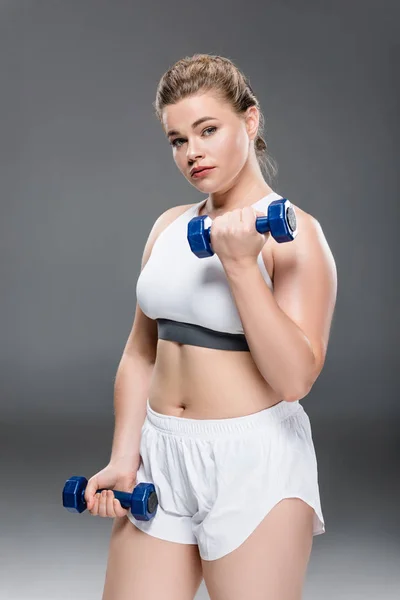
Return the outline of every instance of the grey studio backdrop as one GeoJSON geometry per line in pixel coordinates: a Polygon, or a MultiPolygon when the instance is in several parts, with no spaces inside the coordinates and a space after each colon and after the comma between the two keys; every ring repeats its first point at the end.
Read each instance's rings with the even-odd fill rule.
{"type": "MultiPolygon", "coordinates": [[[[318,459],[321,496],[327,532],[315,538],[303,596],[308,600],[370,599],[393,600],[400,590],[399,494],[398,293],[397,249],[399,129],[399,3],[380,0],[320,2],[316,0],[261,2],[144,3],[125,1],[10,1],[0,1],[1,129],[0,144],[1,254],[1,388],[0,421],[1,475],[0,596],[2,600],[96,600],[101,599],[112,520],[71,514],[60,505],[63,482],[72,474],[92,475],[108,462],[113,430],[113,383],[121,353],[131,326],[136,301],[135,290],[144,245],[155,218],[170,206],[200,201],[203,197],[179,173],[152,107],[158,78],[177,59],[198,52],[221,54],[235,61],[248,75],[266,116],[266,140],[280,170],[271,187],[319,219],[336,260],[338,271],[338,296],[325,368],[309,395],[301,401],[310,416],[318,459]]],[[[196,599],[209,598],[203,581],[196,599]]]]}

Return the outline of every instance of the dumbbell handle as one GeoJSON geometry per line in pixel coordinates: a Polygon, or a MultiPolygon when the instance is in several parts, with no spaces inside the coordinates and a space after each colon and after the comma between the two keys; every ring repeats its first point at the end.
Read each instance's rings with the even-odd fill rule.
{"type": "Polygon", "coordinates": [[[255,221],[255,225],[256,229],[259,233],[264,234],[270,231],[270,222],[268,216],[264,215],[266,216],[257,217],[255,221]]]}
{"type": "MultiPolygon", "coordinates": [[[[111,490],[113,493],[116,499],[120,501],[122,507],[128,509],[131,507],[132,495],[132,493],[115,490],[111,490]]],[[[99,489],[95,492],[97,493],[101,493],[103,491],[107,491],[105,488],[103,489],[99,489]]]]}

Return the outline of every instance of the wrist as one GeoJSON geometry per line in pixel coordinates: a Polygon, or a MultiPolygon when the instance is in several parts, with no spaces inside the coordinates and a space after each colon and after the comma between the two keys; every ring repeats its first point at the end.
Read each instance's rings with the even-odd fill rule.
{"type": "Polygon", "coordinates": [[[114,466],[117,465],[127,465],[138,466],[141,461],[141,457],[139,451],[138,453],[130,454],[111,455],[109,460],[109,464],[114,466]]]}
{"type": "Polygon", "coordinates": [[[229,279],[229,277],[233,278],[242,276],[244,272],[248,272],[256,267],[258,268],[257,259],[249,259],[233,260],[229,259],[222,262],[226,274],[229,279]]]}

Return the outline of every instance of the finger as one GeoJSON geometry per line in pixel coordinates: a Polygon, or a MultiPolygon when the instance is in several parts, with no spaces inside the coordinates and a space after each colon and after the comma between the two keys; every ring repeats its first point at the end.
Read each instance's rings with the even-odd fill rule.
{"type": "Polygon", "coordinates": [[[85,500],[88,508],[91,508],[97,488],[97,483],[95,479],[91,479],[88,483],[85,490],[84,497],[85,500]]]}
{"type": "Polygon", "coordinates": [[[90,495],[89,501],[87,504],[88,509],[91,511],[96,504],[98,509],[98,494],[94,493],[91,497],[90,495]]]}
{"type": "Polygon", "coordinates": [[[95,494],[95,495],[92,502],[92,506],[90,510],[90,512],[93,516],[97,516],[98,515],[99,505],[99,497],[98,499],[99,494],[95,494]]]}
{"type": "Polygon", "coordinates": [[[116,516],[114,508],[114,495],[113,491],[109,490],[108,490],[106,494],[106,512],[108,517],[113,518],[116,516]]]}
{"type": "Polygon", "coordinates": [[[256,219],[256,211],[251,207],[245,207],[242,212],[242,220],[243,224],[247,225],[254,224],[256,219]]]}
{"type": "Polygon", "coordinates": [[[234,209],[234,210],[227,213],[227,215],[230,221],[233,222],[237,222],[241,221],[242,217],[242,209],[238,208],[239,209],[234,209]]]}
{"type": "Polygon", "coordinates": [[[128,512],[128,509],[126,509],[122,507],[120,502],[118,499],[114,498],[114,510],[117,517],[121,517],[125,516],[128,512]]]}
{"type": "Polygon", "coordinates": [[[227,221],[230,225],[234,225],[239,223],[243,220],[242,215],[242,209],[233,209],[235,210],[228,212],[230,213],[226,213],[227,221]]]}
{"type": "Polygon", "coordinates": [[[99,516],[104,517],[108,516],[107,515],[107,507],[106,492],[107,491],[103,490],[100,495],[99,502],[99,510],[98,512],[99,516]]]}
{"type": "Polygon", "coordinates": [[[102,516],[100,515],[101,499],[101,493],[97,492],[95,495],[94,501],[95,503],[93,510],[92,508],[92,513],[94,513],[98,516],[102,516]]]}

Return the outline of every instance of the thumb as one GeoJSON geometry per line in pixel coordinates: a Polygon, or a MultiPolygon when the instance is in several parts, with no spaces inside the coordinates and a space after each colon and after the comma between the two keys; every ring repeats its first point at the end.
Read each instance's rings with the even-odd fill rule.
{"type": "Polygon", "coordinates": [[[88,507],[89,508],[93,502],[94,496],[96,492],[99,487],[97,478],[94,475],[88,482],[85,492],[84,496],[88,507]]]}

